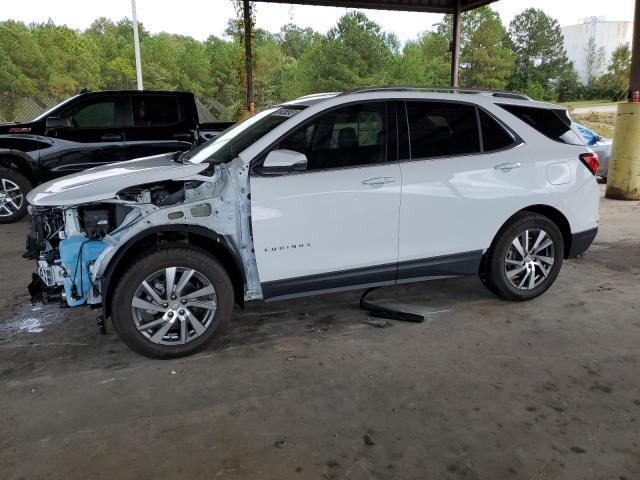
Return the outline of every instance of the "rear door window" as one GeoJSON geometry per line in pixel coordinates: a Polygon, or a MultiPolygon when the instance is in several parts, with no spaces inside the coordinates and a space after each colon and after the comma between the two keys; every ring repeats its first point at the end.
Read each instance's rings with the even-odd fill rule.
{"type": "Polygon", "coordinates": [[[462,155],[480,153],[481,149],[479,132],[475,106],[467,104],[448,102],[406,102],[407,117],[409,130],[410,157],[414,159],[462,155]]]}
{"type": "Polygon", "coordinates": [[[545,136],[555,141],[575,145],[584,145],[584,141],[571,128],[571,122],[564,109],[554,109],[505,104],[499,104],[500,107],[514,115],[545,136]]]}
{"type": "Polygon", "coordinates": [[[180,108],[178,100],[175,96],[165,95],[134,95],[132,98],[133,122],[135,127],[154,127],[172,125],[178,123],[183,119],[184,115],[180,108]]]}

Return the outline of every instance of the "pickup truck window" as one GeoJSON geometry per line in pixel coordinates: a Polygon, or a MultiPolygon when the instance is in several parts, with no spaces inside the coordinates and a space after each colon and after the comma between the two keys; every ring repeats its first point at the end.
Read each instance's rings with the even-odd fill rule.
{"type": "Polygon", "coordinates": [[[71,115],[71,122],[74,128],[99,128],[114,127],[116,124],[116,105],[114,100],[103,100],[93,103],[83,104],[75,109],[71,115]]]}
{"type": "Polygon", "coordinates": [[[178,106],[178,100],[175,96],[151,95],[132,96],[132,105],[134,126],[139,127],[151,127],[172,125],[180,122],[183,117],[178,106]]]}
{"type": "Polygon", "coordinates": [[[229,128],[216,137],[191,150],[182,159],[192,163],[201,163],[205,161],[217,164],[230,162],[240,153],[252,144],[299,112],[305,107],[297,106],[278,107],[265,110],[229,128]]]}

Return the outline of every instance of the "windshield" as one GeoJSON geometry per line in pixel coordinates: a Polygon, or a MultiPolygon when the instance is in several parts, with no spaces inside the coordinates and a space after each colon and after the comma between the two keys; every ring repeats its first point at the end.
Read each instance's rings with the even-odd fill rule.
{"type": "Polygon", "coordinates": [[[229,128],[216,137],[191,150],[184,155],[183,161],[198,164],[204,162],[219,164],[229,162],[252,144],[296,114],[300,112],[304,107],[296,105],[288,107],[278,107],[265,110],[229,128]]]}
{"type": "Polygon", "coordinates": [[[77,98],[80,95],[76,95],[58,104],[47,110],[32,120],[34,121],[38,121],[47,118],[50,114],[64,105],[65,105],[77,98]]]}

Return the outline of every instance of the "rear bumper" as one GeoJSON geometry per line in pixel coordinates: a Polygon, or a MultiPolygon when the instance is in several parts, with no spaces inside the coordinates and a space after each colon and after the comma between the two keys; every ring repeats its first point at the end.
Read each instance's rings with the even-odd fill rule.
{"type": "Polygon", "coordinates": [[[572,234],[572,238],[571,247],[567,258],[573,258],[582,255],[590,246],[597,235],[598,227],[592,229],[572,234]]]}

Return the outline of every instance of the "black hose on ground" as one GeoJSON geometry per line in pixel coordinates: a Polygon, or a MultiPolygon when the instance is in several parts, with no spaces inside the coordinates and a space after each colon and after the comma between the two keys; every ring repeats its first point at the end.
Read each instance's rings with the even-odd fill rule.
{"type": "Polygon", "coordinates": [[[372,317],[403,321],[417,323],[421,323],[425,320],[424,316],[412,313],[404,312],[373,304],[366,301],[365,298],[369,293],[381,287],[373,287],[366,290],[362,295],[359,302],[360,308],[367,311],[372,317]]]}

